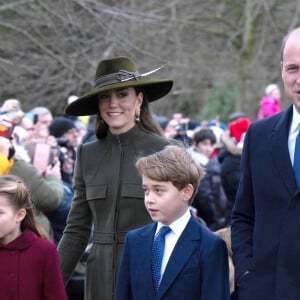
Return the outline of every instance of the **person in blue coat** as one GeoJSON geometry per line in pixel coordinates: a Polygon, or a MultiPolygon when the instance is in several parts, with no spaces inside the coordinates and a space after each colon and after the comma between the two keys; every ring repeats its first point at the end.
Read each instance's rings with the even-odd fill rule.
{"type": "Polygon", "coordinates": [[[236,288],[239,296],[239,300],[254,300],[277,299],[291,300],[300,299],[300,241],[298,237],[300,229],[300,187],[297,188],[295,173],[293,168],[294,156],[296,156],[295,143],[300,125],[300,27],[291,31],[283,40],[281,70],[285,93],[292,104],[285,110],[275,115],[265,119],[253,122],[248,129],[243,149],[241,165],[241,178],[233,211],[231,232],[233,256],[235,271],[236,288]]]}
{"type": "Polygon", "coordinates": [[[115,295],[115,300],[148,299],[176,299],[229,300],[229,278],[227,249],[224,241],[205,227],[190,213],[189,206],[196,192],[200,179],[204,176],[204,171],[192,158],[185,148],[173,145],[175,146],[167,146],[162,150],[156,153],[139,159],[136,165],[138,170],[142,177],[146,208],[154,222],[141,228],[129,231],[126,237],[123,256],[121,262],[115,295]],[[165,243],[161,260],[155,255],[156,243],[160,231],[165,227],[169,230],[164,239],[165,243]]]}

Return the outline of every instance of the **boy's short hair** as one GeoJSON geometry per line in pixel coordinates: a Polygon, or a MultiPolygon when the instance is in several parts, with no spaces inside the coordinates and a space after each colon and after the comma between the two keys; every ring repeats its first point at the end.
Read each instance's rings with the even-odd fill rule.
{"type": "Polygon", "coordinates": [[[200,181],[204,175],[204,169],[195,162],[184,146],[168,145],[162,150],[151,155],[139,159],[136,164],[137,169],[140,175],[143,175],[153,180],[164,182],[171,182],[178,190],[182,190],[187,184],[191,184],[194,189],[193,195],[189,201],[191,203],[197,191],[200,181]]]}

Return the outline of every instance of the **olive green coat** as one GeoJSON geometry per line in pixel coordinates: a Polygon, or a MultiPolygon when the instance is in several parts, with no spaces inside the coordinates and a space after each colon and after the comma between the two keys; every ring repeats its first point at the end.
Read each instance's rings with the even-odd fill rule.
{"type": "Polygon", "coordinates": [[[68,280],[86,246],[90,236],[90,231],[93,224],[93,246],[87,262],[86,287],[85,300],[109,300],[113,299],[116,278],[123,248],[125,234],[131,229],[142,226],[151,221],[144,205],[144,196],[141,184],[141,179],[135,167],[136,160],[141,156],[151,154],[162,149],[169,141],[157,135],[146,133],[136,126],[127,133],[117,136],[109,135],[104,139],[79,146],[76,158],[74,181],[74,198],[63,237],[58,247],[64,280],[68,280]]]}

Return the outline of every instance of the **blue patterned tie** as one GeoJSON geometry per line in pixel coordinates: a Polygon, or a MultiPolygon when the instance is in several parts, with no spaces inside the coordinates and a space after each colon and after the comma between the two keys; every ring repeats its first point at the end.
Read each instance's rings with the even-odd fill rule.
{"type": "Polygon", "coordinates": [[[165,235],[169,233],[171,231],[170,227],[166,226],[163,226],[159,231],[156,237],[153,242],[152,253],[152,271],[153,281],[155,289],[156,290],[158,289],[160,281],[160,277],[162,261],[164,252],[165,244],[165,235]]]}
{"type": "Polygon", "coordinates": [[[297,186],[298,189],[300,189],[300,128],[296,139],[295,147],[294,160],[294,170],[297,186]]]}

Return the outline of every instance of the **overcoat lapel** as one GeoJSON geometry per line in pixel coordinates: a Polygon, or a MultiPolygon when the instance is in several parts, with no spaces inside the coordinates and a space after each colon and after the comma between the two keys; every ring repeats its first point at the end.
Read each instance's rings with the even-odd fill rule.
{"type": "Polygon", "coordinates": [[[196,247],[198,247],[201,239],[200,232],[197,228],[196,221],[193,216],[192,216],[185,229],[176,244],[174,249],[172,253],[161,281],[157,294],[156,299],[160,299],[162,296],[173,282],[184,266],[190,257],[193,253],[196,247]]]}
{"type": "Polygon", "coordinates": [[[287,110],[283,112],[278,122],[274,126],[271,134],[270,141],[270,150],[273,161],[276,168],[278,176],[280,176],[286,187],[291,196],[295,193],[296,187],[293,170],[289,154],[288,147],[288,139],[289,129],[292,118],[292,105],[287,110]]]}

